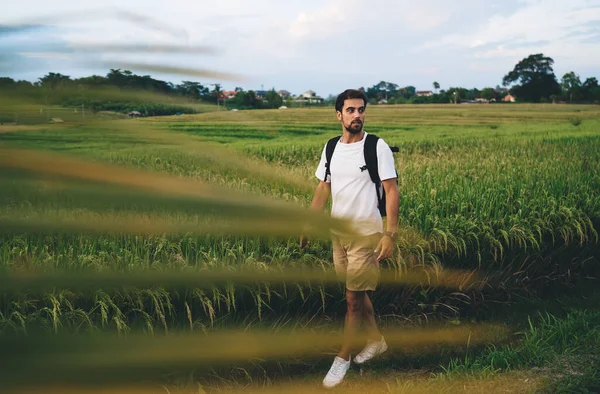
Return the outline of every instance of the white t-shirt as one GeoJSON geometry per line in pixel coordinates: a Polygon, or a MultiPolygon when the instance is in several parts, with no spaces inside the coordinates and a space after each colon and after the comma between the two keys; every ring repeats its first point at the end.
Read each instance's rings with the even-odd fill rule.
{"type": "MultiPolygon", "coordinates": [[[[375,186],[369,175],[364,158],[364,146],[367,133],[365,132],[362,141],[348,144],[338,141],[332,156],[330,168],[331,176],[332,209],[331,213],[332,217],[343,218],[353,221],[355,231],[362,235],[369,235],[383,232],[382,218],[379,212],[377,196],[375,186]]],[[[381,180],[396,178],[393,154],[385,141],[379,138],[377,145],[378,171],[381,180]]],[[[322,154],[321,159],[315,174],[318,179],[325,182],[326,166],[326,144],[322,154]]]]}

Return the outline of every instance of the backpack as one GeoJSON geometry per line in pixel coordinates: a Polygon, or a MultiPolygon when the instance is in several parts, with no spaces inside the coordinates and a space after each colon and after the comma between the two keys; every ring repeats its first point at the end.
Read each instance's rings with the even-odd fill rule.
{"type": "MultiPolygon", "coordinates": [[[[378,208],[382,217],[386,217],[386,197],[384,188],[378,173],[377,143],[380,138],[372,134],[367,134],[364,146],[364,155],[366,166],[373,184],[374,182],[378,203],[378,208]]],[[[330,167],[331,160],[336,146],[341,137],[340,135],[329,140],[326,147],[326,169],[325,180],[331,176],[330,167]]],[[[399,152],[399,147],[390,147],[392,152],[399,152]]],[[[396,182],[398,182],[397,175],[396,177],[396,182]]]]}

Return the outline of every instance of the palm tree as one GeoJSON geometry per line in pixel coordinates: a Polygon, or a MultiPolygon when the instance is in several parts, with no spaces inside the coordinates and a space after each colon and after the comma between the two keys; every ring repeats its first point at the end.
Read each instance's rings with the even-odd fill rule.
{"type": "Polygon", "coordinates": [[[214,86],[214,88],[210,95],[214,95],[216,98],[217,105],[219,108],[219,103],[220,97],[222,92],[221,85],[217,83],[213,84],[210,85],[214,86]]]}

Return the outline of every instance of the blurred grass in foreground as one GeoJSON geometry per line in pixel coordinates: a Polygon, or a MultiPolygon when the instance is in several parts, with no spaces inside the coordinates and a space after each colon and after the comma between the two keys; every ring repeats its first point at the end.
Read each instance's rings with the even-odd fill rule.
{"type": "MultiPolygon", "coordinates": [[[[33,270],[23,270],[14,272],[4,271],[0,280],[0,290],[22,291],[50,290],[54,288],[81,290],[95,288],[118,288],[130,286],[145,288],[154,286],[169,287],[187,286],[195,288],[218,286],[230,282],[240,285],[256,283],[269,283],[276,284],[290,282],[324,284],[341,283],[335,272],[308,268],[280,268],[276,270],[241,269],[235,270],[230,269],[198,270],[191,268],[177,272],[173,270],[158,272],[139,271],[121,272],[88,272],[83,271],[76,273],[54,269],[49,272],[37,272],[33,270]]],[[[447,269],[437,270],[416,268],[408,272],[383,271],[379,280],[381,284],[427,285],[433,287],[466,291],[483,283],[476,273],[447,269]]]]}
{"type": "MultiPolygon", "coordinates": [[[[10,359],[2,358],[0,362],[0,379],[6,387],[26,384],[33,375],[38,383],[54,383],[59,382],[107,384],[117,382],[143,381],[174,370],[203,365],[215,366],[224,363],[263,359],[305,357],[318,356],[324,353],[335,354],[342,343],[342,336],[338,334],[299,330],[291,332],[231,331],[226,330],[205,335],[199,334],[179,334],[172,332],[167,336],[151,338],[145,335],[131,334],[118,339],[111,335],[74,336],[33,334],[18,339],[8,336],[0,338],[0,348],[3,354],[12,354],[10,359]]],[[[449,345],[467,347],[482,343],[501,342],[508,338],[509,332],[505,327],[489,325],[476,325],[445,328],[422,328],[386,331],[386,340],[393,351],[408,353],[436,351],[437,347],[449,345]]],[[[352,345],[358,347],[365,343],[366,337],[358,336],[352,345]]]]}
{"type": "MultiPolygon", "coordinates": [[[[367,376],[348,376],[346,384],[336,391],[352,394],[439,394],[469,393],[474,394],[505,393],[531,393],[544,386],[541,378],[528,376],[522,372],[513,372],[486,378],[458,378],[451,381],[429,381],[425,377],[413,375],[409,373],[377,379],[367,376]]],[[[247,393],[297,394],[316,393],[331,393],[321,385],[322,376],[309,376],[291,382],[263,384],[249,384],[217,388],[198,384],[187,388],[176,385],[115,385],[101,388],[82,385],[46,385],[42,387],[25,387],[17,393],[30,394],[37,393],[42,389],[44,393],[53,394],[97,394],[109,392],[113,394],[195,394],[216,393],[220,394],[247,393]]],[[[10,391],[7,393],[12,394],[17,392],[10,391]]]]}

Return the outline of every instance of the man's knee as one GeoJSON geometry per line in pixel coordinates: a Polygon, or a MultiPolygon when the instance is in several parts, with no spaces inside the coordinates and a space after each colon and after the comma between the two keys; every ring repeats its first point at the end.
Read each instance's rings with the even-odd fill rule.
{"type": "Polygon", "coordinates": [[[349,313],[358,314],[363,313],[364,307],[364,292],[360,291],[356,291],[346,290],[346,295],[347,309],[349,313]]]}

